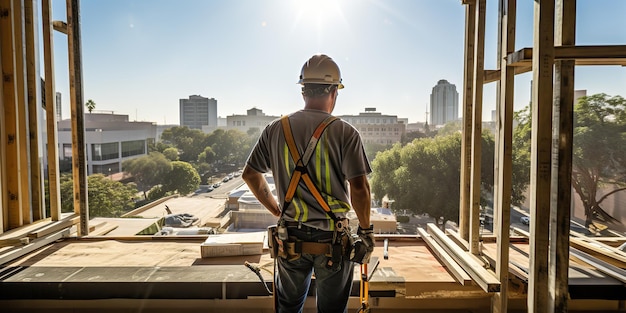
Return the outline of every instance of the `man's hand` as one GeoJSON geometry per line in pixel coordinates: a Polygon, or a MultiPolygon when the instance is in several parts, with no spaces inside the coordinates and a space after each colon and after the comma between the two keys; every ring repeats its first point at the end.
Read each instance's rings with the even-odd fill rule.
{"type": "Polygon", "coordinates": [[[351,255],[351,260],[358,263],[362,264],[369,263],[371,255],[374,249],[375,245],[375,240],[373,232],[373,225],[366,229],[364,229],[359,226],[357,232],[360,242],[355,245],[354,250],[351,255]]]}

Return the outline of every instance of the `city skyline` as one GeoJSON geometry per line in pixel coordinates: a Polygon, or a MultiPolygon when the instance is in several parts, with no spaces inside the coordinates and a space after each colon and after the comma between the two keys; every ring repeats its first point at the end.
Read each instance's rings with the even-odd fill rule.
{"type": "MultiPolygon", "coordinates": [[[[463,55],[465,7],[457,0],[405,1],[305,0],[223,1],[176,1],[166,0],[144,1],[111,0],[106,2],[82,1],[81,8],[84,100],[93,99],[97,105],[96,110],[106,110],[129,115],[131,119],[174,125],[179,119],[178,100],[192,94],[216,99],[219,104],[217,115],[223,117],[244,112],[253,107],[262,108],[266,114],[279,116],[299,109],[303,106],[297,79],[302,65],[313,53],[326,53],[339,63],[346,88],[339,93],[335,115],[355,114],[367,107],[377,107],[386,113],[408,118],[410,123],[425,121],[429,107],[431,87],[442,78],[457,86],[460,107],[463,99],[463,55]]],[[[588,2],[578,2],[577,44],[623,44],[626,40],[626,19],[620,18],[626,11],[626,1],[603,0],[601,5],[588,2]],[[599,14],[605,16],[600,24],[589,21],[599,14]]],[[[622,67],[576,67],[576,89],[587,89],[589,94],[604,93],[625,96],[626,72],[622,67]]],[[[497,1],[487,1],[487,33],[485,53],[485,69],[496,69],[496,46],[497,1]]],[[[532,46],[533,2],[519,2],[518,7],[518,27],[516,49],[532,46]]],[[[519,110],[530,102],[530,73],[515,76],[515,109],[519,110]]],[[[55,68],[67,69],[67,41],[64,35],[55,32],[55,68]]],[[[56,78],[57,91],[63,94],[62,112],[65,119],[69,116],[68,71],[58,70],[56,78]]],[[[495,83],[485,85],[483,111],[483,120],[490,120],[495,104],[495,83]]],[[[65,1],[53,0],[53,20],[65,20],[65,1]]]]}

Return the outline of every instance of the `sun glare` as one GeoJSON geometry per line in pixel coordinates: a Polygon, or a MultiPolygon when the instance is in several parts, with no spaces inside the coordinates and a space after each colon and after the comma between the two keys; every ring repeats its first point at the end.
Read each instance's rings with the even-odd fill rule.
{"type": "Polygon", "coordinates": [[[327,23],[333,22],[333,19],[343,18],[340,2],[340,0],[293,0],[293,4],[297,14],[297,22],[318,27],[322,27],[327,23]]]}

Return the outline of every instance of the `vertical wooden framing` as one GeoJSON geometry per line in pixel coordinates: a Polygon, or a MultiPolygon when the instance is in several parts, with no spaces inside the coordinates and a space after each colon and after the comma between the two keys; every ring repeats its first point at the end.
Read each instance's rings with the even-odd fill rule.
{"type": "Polygon", "coordinates": [[[548,282],[549,231],[550,217],[552,130],[552,107],[553,85],[554,51],[554,0],[536,0],[534,4],[534,36],[532,65],[533,73],[532,104],[531,172],[530,193],[530,265],[528,299],[528,312],[551,312],[549,305],[548,282]]]}
{"type": "Polygon", "coordinates": [[[40,83],[38,57],[39,48],[35,43],[38,38],[38,31],[36,25],[37,18],[36,11],[36,5],[33,0],[24,0],[24,26],[26,53],[26,71],[27,93],[28,125],[28,132],[30,171],[31,211],[33,221],[44,218],[44,202],[42,172],[42,168],[39,156],[40,134],[39,128],[40,94],[40,83]]]}
{"type": "MultiPolygon", "coordinates": [[[[571,193],[573,131],[574,81],[575,60],[560,60],[555,62],[554,106],[553,117],[553,125],[555,137],[553,141],[554,145],[553,149],[555,158],[552,164],[552,186],[553,194],[551,206],[550,245],[550,278],[549,282],[550,306],[554,312],[567,312],[568,289],[569,245],[571,193]]],[[[576,0],[556,0],[555,46],[566,45],[571,46],[575,45],[576,0]]]]}
{"type": "Polygon", "coordinates": [[[473,75],[474,79],[473,88],[473,102],[471,156],[471,173],[470,196],[471,207],[470,216],[470,237],[469,235],[470,253],[479,255],[479,240],[480,223],[479,219],[480,211],[481,181],[481,155],[482,125],[482,107],[484,67],[484,47],[486,0],[477,0],[476,5],[474,53],[474,70],[473,75]]]}
{"type": "Polygon", "coordinates": [[[51,7],[51,0],[42,0],[42,33],[44,52],[45,86],[46,112],[47,148],[46,146],[48,170],[47,169],[50,209],[50,216],[53,221],[59,221],[61,214],[60,189],[60,184],[58,164],[59,160],[57,142],[58,142],[56,112],[56,93],[54,73],[53,42],[52,12],[51,7]]]}
{"type": "Polygon", "coordinates": [[[80,214],[80,221],[78,229],[79,236],[83,236],[88,235],[89,231],[88,223],[89,217],[87,195],[87,184],[86,165],[84,115],[83,94],[81,41],[80,26],[80,9],[79,0],[67,0],[67,11],[69,62],[71,115],[72,135],[72,162],[73,176],[74,198],[74,212],[80,214]]]}
{"type": "Polygon", "coordinates": [[[19,168],[19,157],[20,153],[18,135],[19,120],[17,117],[17,92],[15,79],[15,51],[13,1],[9,0],[0,0],[0,37],[2,41],[0,45],[2,52],[2,74],[4,114],[4,139],[6,143],[3,147],[4,153],[5,165],[6,189],[2,190],[6,199],[6,211],[3,212],[7,218],[4,222],[3,231],[21,226],[23,224],[22,211],[22,198],[19,196],[21,191],[21,178],[19,168]]]}
{"type": "Polygon", "coordinates": [[[507,56],[515,51],[516,0],[501,0],[499,10],[499,17],[501,29],[500,34],[500,66],[499,97],[497,109],[498,113],[496,125],[497,136],[496,167],[495,176],[498,183],[494,192],[494,210],[497,214],[498,220],[494,229],[497,237],[497,251],[496,274],[501,284],[501,291],[493,296],[493,312],[507,312],[508,300],[509,243],[510,214],[512,182],[512,160],[514,89],[514,69],[507,66],[507,56]]]}
{"type": "MultiPolygon", "coordinates": [[[[6,120],[4,105],[5,100],[4,97],[4,84],[0,82],[0,235],[5,231],[5,216],[8,216],[8,207],[7,198],[4,194],[7,193],[6,172],[6,132],[5,128],[6,120]]],[[[5,18],[1,16],[0,17],[0,56],[7,52],[3,49],[4,41],[1,40],[4,35],[1,28],[3,27],[5,18]]],[[[2,81],[4,81],[3,59],[0,59],[0,72],[2,75],[2,81]]],[[[5,13],[2,2],[0,2],[0,15],[5,13]]]]}
{"type": "Polygon", "coordinates": [[[465,9],[466,22],[465,26],[464,75],[463,112],[462,116],[463,122],[463,128],[461,158],[460,178],[459,233],[463,239],[469,240],[470,203],[471,151],[472,130],[473,94],[474,87],[473,83],[474,59],[475,15],[476,5],[474,0],[467,2],[465,9]]]}
{"type": "Polygon", "coordinates": [[[32,223],[32,216],[30,208],[31,201],[30,184],[30,161],[29,157],[30,149],[28,129],[29,125],[29,119],[27,105],[26,59],[25,40],[24,5],[23,0],[13,0],[13,21],[15,46],[14,50],[15,54],[15,69],[14,74],[16,90],[16,117],[18,125],[16,138],[19,152],[18,157],[18,174],[20,177],[20,192],[17,196],[21,198],[21,209],[22,225],[32,223]]]}

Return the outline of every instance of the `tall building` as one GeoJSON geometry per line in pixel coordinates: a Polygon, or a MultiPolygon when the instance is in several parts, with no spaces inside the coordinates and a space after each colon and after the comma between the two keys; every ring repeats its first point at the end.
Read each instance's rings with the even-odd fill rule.
{"type": "Polygon", "coordinates": [[[437,85],[433,87],[430,102],[430,126],[436,127],[441,126],[450,121],[454,121],[459,119],[458,94],[455,84],[451,84],[446,80],[443,79],[438,81],[437,85]]]}
{"type": "Polygon", "coordinates": [[[365,108],[365,112],[359,113],[359,115],[348,115],[338,116],[352,125],[358,130],[364,143],[373,143],[377,144],[390,145],[401,141],[402,135],[404,135],[406,131],[406,125],[403,120],[395,115],[383,115],[379,112],[376,112],[376,108],[365,108]]]}
{"type": "Polygon", "coordinates": [[[218,126],[217,119],[217,100],[213,98],[206,98],[199,95],[192,95],[187,99],[180,99],[179,106],[180,126],[186,126],[190,128],[202,130],[204,128],[213,128],[218,126]]]}
{"type": "Polygon", "coordinates": [[[60,92],[56,92],[56,115],[57,121],[63,120],[62,119],[62,95],[60,92]]]}
{"type": "MultiPolygon", "coordinates": [[[[87,175],[101,173],[107,175],[115,174],[121,171],[121,166],[123,161],[148,154],[148,145],[155,142],[156,134],[156,123],[150,122],[129,122],[129,115],[94,113],[86,113],[85,118],[85,134],[87,165],[87,175]]],[[[72,158],[71,119],[58,121],[58,132],[59,158],[66,161],[72,158]]]]}

